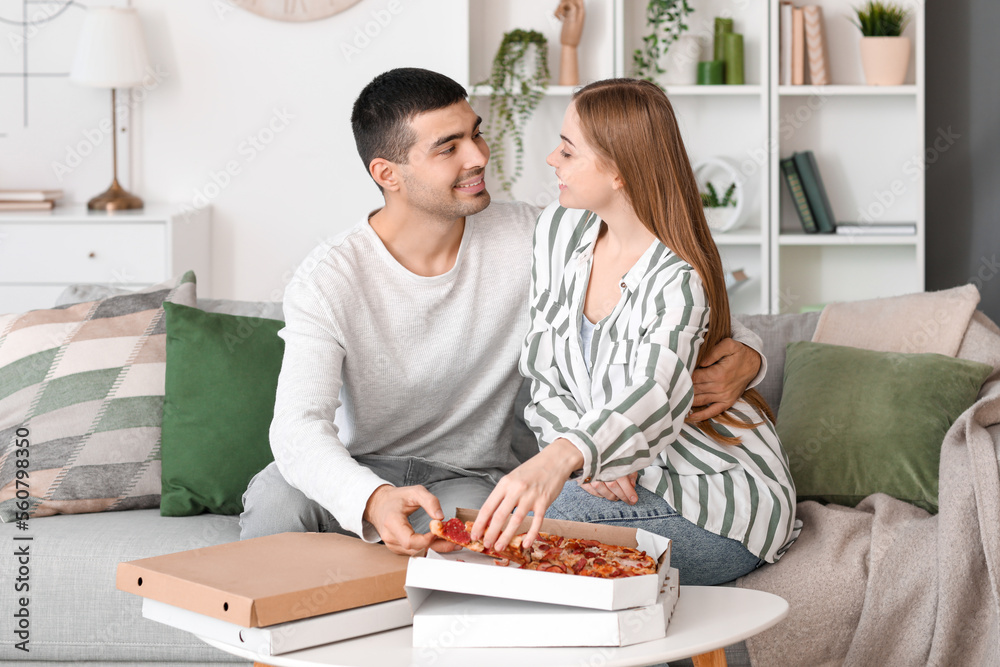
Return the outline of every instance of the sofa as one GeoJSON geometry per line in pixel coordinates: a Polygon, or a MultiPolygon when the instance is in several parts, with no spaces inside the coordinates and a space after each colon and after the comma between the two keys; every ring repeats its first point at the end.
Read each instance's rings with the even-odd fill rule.
{"type": "MultiPolygon", "coordinates": [[[[243,661],[208,646],[191,635],[141,618],[141,599],[115,589],[115,572],[119,562],[234,541],[239,539],[238,517],[210,514],[185,517],[163,517],[157,509],[132,510],[49,516],[32,520],[30,619],[31,635],[30,654],[13,649],[16,640],[8,629],[0,637],[0,661],[29,665],[112,664],[128,667],[203,664],[243,661]]],[[[820,313],[737,316],[747,326],[762,337],[769,373],[759,389],[771,406],[782,404],[782,381],[786,344],[796,341],[809,341],[815,331],[820,313]]],[[[198,307],[210,312],[281,319],[281,304],[198,299],[198,307]]],[[[73,286],[60,297],[59,304],[98,298],[111,293],[98,287],[73,286]]],[[[18,594],[6,583],[0,589],[0,608],[7,619],[16,607],[18,594]]],[[[518,449],[525,455],[534,447],[534,438],[519,419],[516,428],[518,449]]],[[[16,575],[17,563],[9,555],[0,558],[0,581],[11,582],[16,575]]],[[[727,648],[730,665],[750,664],[745,645],[727,648]]],[[[13,523],[0,524],[5,553],[17,533],[13,523]]],[[[523,389],[518,402],[527,399],[523,389]]]]}

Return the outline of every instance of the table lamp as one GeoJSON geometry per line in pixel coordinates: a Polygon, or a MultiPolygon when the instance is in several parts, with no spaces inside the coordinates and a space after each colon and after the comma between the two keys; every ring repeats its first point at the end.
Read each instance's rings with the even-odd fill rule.
{"type": "Polygon", "coordinates": [[[133,8],[91,8],[87,12],[82,28],[78,46],[70,75],[70,80],[83,85],[111,89],[112,113],[113,180],[109,189],[88,201],[88,210],[112,210],[141,209],[144,205],[140,198],[126,191],[117,181],[117,147],[116,88],[129,88],[140,84],[149,67],[149,63],[139,18],[133,8]]]}

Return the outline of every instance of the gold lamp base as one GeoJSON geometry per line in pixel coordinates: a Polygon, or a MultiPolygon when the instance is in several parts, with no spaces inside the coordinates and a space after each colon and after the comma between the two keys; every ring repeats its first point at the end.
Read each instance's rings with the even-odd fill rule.
{"type": "Polygon", "coordinates": [[[142,209],[144,205],[141,198],[130,193],[123,189],[115,179],[107,190],[88,201],[88,210],[95,210],[113,211],[120,210],[142,209]]]}

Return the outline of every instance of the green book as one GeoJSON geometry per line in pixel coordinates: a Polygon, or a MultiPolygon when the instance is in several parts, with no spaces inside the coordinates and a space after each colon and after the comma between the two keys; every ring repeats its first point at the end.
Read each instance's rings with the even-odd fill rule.
{"type": "Polygon", "coordinates": [[[836,226],[834,215],[813,153],[811,150],[794,153],[792,157],[799,175],[800,180],[814,218],[821,233],[834,233],[836,226]]]}
{"type": "Polygon", "coordinates": [[[794,160],[790,158],[780,160],[780,164],[787,185],[803,228],[806,233],[817,233],[819,230],[802,187],[794,160]]]}

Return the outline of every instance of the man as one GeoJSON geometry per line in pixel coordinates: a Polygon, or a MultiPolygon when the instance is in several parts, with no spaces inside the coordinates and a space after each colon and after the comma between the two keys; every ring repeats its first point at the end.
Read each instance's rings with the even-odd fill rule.
{"type": "MultiPolygon", "coordinates": [[[[480,507],[500,478],[520,463],[511,446],[514,400],[522,381],[516,367],[527,326],[532,231],[539,209],[523,203],[491,203],[484,178],[490,153],[463,87],[449,78],[426,70],[403,67],[377,76],[358,96],[351,117],[359,155],[384,196],[386,205],[311,255],[316,261],[303,263],[284,292],[285,348],[270,436],[275,461],[250,481],[241,518],[241,539],[287,531],[333,531],[353,533],[372,543],[381,539],[394,552],[413,555],[429,547],[446,551],[452,546],[426,533],[430,519],[453,515],[456,506],[480,507]]],[[[696,403],[707,418],[732,404],[761,365],[760,355],[730,340],[711,361],[723,360],[696,380],[696,403]]]]}

